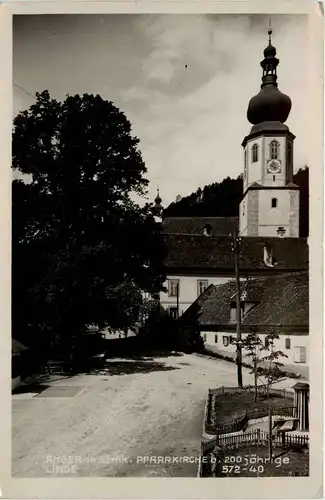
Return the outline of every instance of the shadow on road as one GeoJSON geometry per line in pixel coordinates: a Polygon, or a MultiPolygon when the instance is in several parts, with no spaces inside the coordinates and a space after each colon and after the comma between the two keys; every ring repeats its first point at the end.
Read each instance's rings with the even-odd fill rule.
{"type": "Polygon", "coordinates": [[[163,363],[151,361],[145,361],[137,360],[135,361],[111,361],[106,363],[103,367],[96,369],[90,370],[87,374],[97,374],[110,376],[113,375],[126,375],[138,373],[151,373],[157,371],[170,371],[180,369],[176,367],[168,366],[163,363]]]}
{"type": "Polygon", "coordinates": [[[15,395],[17,394],[36,393],[40,393],[50,387],[49,385],[43,385],[35,383],[29,383],[31,384],[22,385],[11,392],[15,395]]]}

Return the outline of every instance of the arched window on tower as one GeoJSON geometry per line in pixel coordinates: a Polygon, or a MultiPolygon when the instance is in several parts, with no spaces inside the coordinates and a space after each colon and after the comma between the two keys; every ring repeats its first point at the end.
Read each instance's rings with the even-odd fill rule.
{"type": "Polygon", "coordinates": [[[258,161],[258,145],[256,142],[252,147],[252,161],[253,163],[258,161]]]}
{"type": "Polygon", "coordinates": [[[270,143],[270,158],[273,159],[278,159],[279,157],[279,148],[280,146],[278,142],[279,141],[273,140],[270,143]]]}
{"type": "Polygon", "coordinates": [[[271,205],[272,208],[276,208],[277,206],[277,200],[276,198],[272,198],[271,205]]]}

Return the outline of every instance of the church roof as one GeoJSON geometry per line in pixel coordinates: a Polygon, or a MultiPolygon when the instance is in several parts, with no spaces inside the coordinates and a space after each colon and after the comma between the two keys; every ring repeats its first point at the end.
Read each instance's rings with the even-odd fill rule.
{"type": "MultiPolygon", "coordinates": [[[[309,285],[308,272],[300,272],[280,276],[249,280],[248,287],[256,299],[258,291],[258,302],[243,318],[242,323],[243,327],[257,326],[264,327],[276,326],[281,327],[309,327],[309,285]]],[[[180,319],[183,326],[191,326],[195,324],[204,327],[212,327],[216,328],[229,326],[236,327],[230,316],[230,309],[236,289],[234,280],[222,285],[212,285],[186,310],[180,319]]]]}
{"type": "Polygon", "coordinates": [[[239,223],[238,217],[166,217],[163,222],[162,229],[163,233],[168,234],[197,235],[202,235],[206,226],[211,226],[211,236],[228,236],[229,234],[233,234],[234,229],[237,231],[239,223]]]}
{"type": "MultiPolygon", "coordinates": [[[[234,273],[234,258],[232,250],[233,238],[220,236],[214,237],[207,237],[203,235],[179,234],[163,234],[167,252],[167,256],[165,260],[165,267],[167,274],[173,272],[182,272],[192,274],[206,272],[211,274],[234,273]]],[[[303,238],[255,237],[243,237],[240,244],[239,263],[240,269],[244,272],[265,272],[290,270],[295,271],[308,269],[308,248],[307,239],[303,238]],[[265,246],[272,251],[274,260],[278,263],[275,268],[269,268],[264,261],[265,254],[264,250],[265,246]]]]}
{"type": "Polygon", "coordinates": [[[277,122],[284,123],[288,118],[291,108],[291,98],[279,91],[277,81],[277,68],[279,61],[276,57],[276,50],[271,41],[272,29],[268,30],[269,38],[269,44],[264,51],[264,58],[261,64],[263,71],[261,89],[259,93],[250,99],[248,107],[247,114],[248,121],[254,125],[264,122],[277,122]]]}

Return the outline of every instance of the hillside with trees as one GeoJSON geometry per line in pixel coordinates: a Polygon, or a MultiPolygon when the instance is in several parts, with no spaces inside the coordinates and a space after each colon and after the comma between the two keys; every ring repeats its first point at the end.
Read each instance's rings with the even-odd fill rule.
{"type": "MultiPolygon", "coordinates": [[[[241,175],[235,179],[228,177],[219,183],[217,182],[197,189],[197,191],[170,204],[164,211],[164,216],[169,217],[225,217],[238,216],[238,207],[242,198],[243,188],[243,180],[241,175]]],[[[296,172],[293,180],[300,188],[300,237],[308,237],[309,231],[309,170],[307,166],[296,172]]]]}

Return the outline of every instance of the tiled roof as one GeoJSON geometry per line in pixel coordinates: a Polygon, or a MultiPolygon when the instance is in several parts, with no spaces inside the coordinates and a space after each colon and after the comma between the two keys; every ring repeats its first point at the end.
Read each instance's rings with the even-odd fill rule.
{"type": "MultiPolygon", "coordinates": [[[[167,256],[165,263],[165,268],[167,273],[177,269],[184,272],[209,271],[214,273],[223,272],[230,272],[234,270],[234,258],[232,250],[232,238],[226,237],[212,237],[178,234],[166,234],[162,236],[166,244],[167,256]]],[[[303,238],[255,237],[242,237],[240,246],[239,263],[241,271],[266,271],[271,270],[264,261],[264,249],[265,245],[272,250],[273,257],[276,261],[275,271],[296,270],[308,270],[308,247],[307,240],[303,238]]]]}
{"type": "Polygon", "coordinates": [[[172,234],[203,235],[203,232],[206,225],[210,225],[212,230],[211,236],[228,236],[229,234],[233,234],[233,231],[238,229],[238,217],[167,217],[163,220],[162,227],[162,231],[166,234],[172,234]]]}
{"type": "MultiPolygon", "coordinates": [[[[248,285],[248,296],[250,288],[255,298],[258,291],[259,301],[242,319],[242,326],[256,326],[309,327],[309,293],[308,272],[300,272],[280,276],[249,280],[248,285]]],[[[182,324],[187,326],[195,324],[206,327],[213,326],[213,327],[232,326],[235,324],[230,320],[230,308],[233,296],[236,291],[235,282],[232,281],[222,285],[211,285],[185,312],[181,318],[182,324]]]]}

